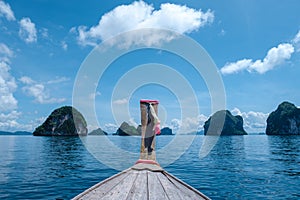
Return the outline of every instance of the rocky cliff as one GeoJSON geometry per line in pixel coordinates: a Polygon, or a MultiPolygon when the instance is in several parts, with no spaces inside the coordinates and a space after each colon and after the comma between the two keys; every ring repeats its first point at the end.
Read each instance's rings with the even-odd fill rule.
{"type": "Polygon", "coordinates": [[[70,136],[87,135],[88,130],[87,129],[87,125],[85,120],[81,113],[74,108],[70,106],[65,106],[55,110],[51,113],[43,124],[36,128],[34,132],[33,131],[33,135],[38,136],[70,136]]]}
{"type": "Polygon", "coordinates": [[[267,119],[267,123],[266,132],[267,135],[300,135],[300,109],[298,108],[293,104],[289,102],[284,102],[279,105],[277,109],[270,114],[267,119]]]}
{"type": "Polygon", "coordinates": [[[135,127],[130,125],[126,122],[125,123],[124,121],[118,129],[115,135],[124,136],[136,136],[140,135],[139,131],[135,127]]]}
{"type": "Polygon", "coordinates": [[[205,122],[204,127],[204,135],[219,135],[217,134],[224,135],[247,135],[243,127],[243,119],[241,116],[237,115],[238,116],[234,116],[227,110],[222,110],[215,113],[205,122]]]}

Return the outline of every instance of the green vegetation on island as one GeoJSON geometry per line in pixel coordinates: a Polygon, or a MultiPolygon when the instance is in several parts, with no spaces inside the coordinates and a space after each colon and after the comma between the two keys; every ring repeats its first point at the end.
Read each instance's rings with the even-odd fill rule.
{"type": "MultiPolygon", "coordinates": [[[[141,126],[142,125],[138,125],[136,129],[134,126],[130,125],[126,122],[123,122],[116,132],[112,135],[125,136],[141,136],[141,131],[142,133],[141,126]]],[[[162,135],[175,135],[172,133],[172,129],[169,128],[169,127],[165,127],[161,129],[161,133],[157,136],[162,135]]]]}
{"type": "Polygon", "coordinates": [[[267,123],[266,132],[267,135],[300,135],[300,109],[298,108],[293,104],[285,101],[280,104],[275,111],[272,112],[267,119],[267,123]]]}
{"type": "Polygon", "coordinates": [[[161,129],[161,131],[160,135],[173,135],[172,129],[168,127],[165,127],[161,129]]]}
{"type": "Polygon", "coordinates": [[[126,122],[123,122],[120,127],[119,127],[117,131],[114,135],[125,136],[140,136],[141,134],[134,126],[130,125],[126,122]]]}
{"type": "Polygon", "coordinates": [[[87,135],[88,130],[87,129],[87,124],[82,114],[77,110],[71,106],[64,106],[55,110],[51,113],[43,124],[36,128],[34,132],[33,133],[34,136],[70,136],[87,135]]]}
{"type": "Polygon", "coordinates": [[[243,119],[241,116],[237,115],[238,116],[233,116],[230,111],[226,110],[222,110],[215,113],[205,122],[204,127],[204,135],[247,135],[247,134],[243,127],[243,119]]]}
{"type": "Polygon", "coordinates": [[[100,136],[104,135],[108,135],[108,133],[104,131],[100,128],[99,128],[97,129],[96,129],[90,132],[88,135],[98,135],[96,136],[102,135],[100,136]]]}

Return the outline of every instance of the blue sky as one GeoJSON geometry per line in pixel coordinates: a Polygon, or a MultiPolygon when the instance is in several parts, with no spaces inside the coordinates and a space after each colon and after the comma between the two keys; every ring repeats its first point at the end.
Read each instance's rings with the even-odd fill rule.
{"type": "MultiPolygon", "coordinates": [[[[226,95],[226,108],[234,113],[244,116],[244,127],[249,132],[260,132],[264,131],[268,114],[275,109],[279,103],[286,100],[298,105],[300,100],[299,88],[300,81],[298,77],[300,73],[300,15],[299,10],[300,4],[299,0],[290,0],[283,2],[268,0],[229,0],[222,4],[218,0],[160,1],[104,1],[88,0],[84,2],[77,0],[72,1],[60,0],[32,0],[24,1],[0,0],[0,130],[24,130],[33,131],[54,109],[64,105],[71,105],[75,80],[82,65],[96,45],[122,32],[144,28],[155,28],[168,29],[192,38],[204,48],[214,62],[223,81],[226,95]]],[[[129,110],[130,117],[117,113],[118,117],[133,124],[139,124],[139,98],[155,98],[160,100],[160,114],[164,126],[170,126],[176,130],[180,127],[185,132],[201,128],[204,121],[212,114],[210,92],[203,79],[186,60],[163,50],[144,49],[121,56],[110,65],[96,85],[96,90],[84,98],[94,100],[96,113],[99,124],[89,123],[89,128],[94,130],[98,125],[111,133],[120,123],[114,119],[113,107],[124,106],[129,110]],[[188,99],[178,99],[179,95],[166,85],[156,84],[137,85],[134,91],[120,91],[114,95],[114,89],[118,88],[119,81],[132,70],[149,63],[157,63],[175,70],[190,84],[197,98],[198,107],[180,107],[180,102],[188,99]],[[189,109],[197,109],[200,113],[182,118],[182,112],[189,112],[189,109]]],[[[181,85],[173,78],[162,74],[162,68],[161,75],[167,82],[181,85]]],[[[145,38],[145,42],[149,42],[153,38],[145,38]]],[[[131,86],[128,80],[124,85],[131,86]]]]}

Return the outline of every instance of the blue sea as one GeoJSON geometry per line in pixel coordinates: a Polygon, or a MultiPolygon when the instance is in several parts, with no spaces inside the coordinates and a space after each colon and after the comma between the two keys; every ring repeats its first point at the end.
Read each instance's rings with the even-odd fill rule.
{"type": "MultiPolygon", "coordinates": [[[[164,167],[165,170],[186,182],[212,199],[300,199],[300,136],[281,136],[250,135],[246,136],[222,136],[208,155],[203,158],[199,158],[199,150],[205,136],[180,136],[183,142],[190,137],[195,137],[191,145],[178,159],[164,167]]],[[[69,137],[45,137],[23,136],[0,136],[0,199],[70,199],[95,184],[119,172],[118,170],[108,167],[91,154],[86,147],[90,144],[101,151],[103,147],[102,141],[105,136],[89,136],[85,138],[69,137]]],[[[140,138],[136,137],[130,137],[108,136],[107,138],[115,145],[137,153],[139,152],[140,138]]],[[[128,159],[121,155],[117,158],[110,158],[110,151],[103,151],[112,166],[118,166],[125,169],[133,164],[138,157],[128,159]]],[[[171,143],[175,136],[158,136],[157,141],[157,148],[167,152],[166,145],[171,143]]],[[[158,161],[164,163],[163,158],[158,155],[158,161]]]]}

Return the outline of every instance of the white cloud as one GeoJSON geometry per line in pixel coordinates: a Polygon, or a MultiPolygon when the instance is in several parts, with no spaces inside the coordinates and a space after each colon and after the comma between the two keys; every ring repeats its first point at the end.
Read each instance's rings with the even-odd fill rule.
{"type": "Polygon", "coordinates": [[[32,22],[31,22],[30,18],[26,17],[27,18],[22,18],[19,23],[20,23],[19,35],[21,39],[23,39],[26,43],[30,43],[38,41],[37,40],[37,31],[34,23],[32,22]]]}
{"type": "Polygon", "coordinates": [[[17,88],[17,85],[15,79],[10,73],[10,66],[5,61],[1,61],[0,59],[0,110],[1,112],[5,111],[9,111],[13,110],[17,108],[17,101],[13,95],[17,88]]]}
{"type": "Polygon", "coordinates": [[[24,84],[32,84],[36,82],[34,81],[29,77],[25,76],[24,76],[20,78],[19,81],[20,81],[24,84]]]}
{"type": "Polygon", "coordinates": [[[227,74],[238,73],[236,72],[242,71],[249,68],[249,67],[252,63],[252,60],[250,59],[242,59],[244,60],[240,60],[234,63],[228,63],[222,68],[221,69],[221,73],[223,74],[227,74]]]}
{"type": "Polygon", "coordinates": [[[268,52],[266,56],[263,60],[258,60],[254,61],[251,59],[245,59],[232,63],[228,63],[223,67],[221,69],[221,73],[224,74],[229,74],[236,73],[240,71],[246,70],[250,72],[256,71],[260,74],[264,74],[266,72],[271,70],[275,67],[285,62],[285,61],[290,59],[292,54],[294,53],[294,48],[292,44],[286,43],[282,43],[284,44],[280,44],[276,47],[271,48],[268,52]]]}
{"type": "Polygon", "coordinates": [[[36,119],[32,120],[31,119],[28,123],[24,124],[19,123],[18,120],[21,116],[22,118],[22,113],[14,110],[7,114],[1,113],[0,114],[0,130],[11,131],[32,131],[39,125],[43,122],[44,122],[46,118],[44,117],[40,117],[36,119]]]}
{"type": "Polygon", "coordinates": [[[13,12],[11,9],[10,5],[9,4],[4,2],[5,1],[0,0],[0,17],[4,16],[7,20],[11,21],[15,21],[16,20],[13,12]]]}
{"type": "Polygon", "coordinates": [[[266,126],[266,121],[268,117],[269,114],[268,113],[256,112],[252,111],[246,112],[242,112],[237,108],[235,108],[230,112],[234,115],[239,115],[243,117],[244,123],[244,129],[249,133],[256,133],[265,132],[266,126]]]}
{"type": "Polygon", "coordinates": [[[0,43],[0,129],[3,130],[9,130],[19,126],[17,120],[20,115],[20,113],[16,111],[17,107],[18,107],[18,103],[17,99],[13,95],[17,88],[17,85],[15,79],[10,73],[10,68],[9,64],[10,62],[9,58],[13,56],[13,52],[4,44],[0,43]]]}
{"type": "Polygon", "coordinates": [[[71,79],[66,77],[62,76],[64,77],[56,77],[56,78],[46,82],[48,83],[46,84],[56,84],[69,81],[71,79]]]}
{"type": "Polygon", "coordinates": [[[299,43],[300,41],[300,29],[294,38],[292,42],[295,43],[299,43]]]}
{"type": "Polygon", "coordinates": [[[17,126],[19,126],[19,123],[17,121],[21,114],[21,113],[16,111],[12,111],[6,114],[2,113],[0,113],[0,128],[1,130],[5,130],[7,131],[13,129],[17,126]]]}
{"type": "Polygon", "coordinates": [[[170,125],[165,125],[168,126],[172,129],[174,133],[188,133],[203,130],[203,127],[205,122],[208,118],[208,117],[202,114],[197,117],[188,117],[182,120],[176,119],[172,119],[170,125]]]}
{"type": "Polygon", "coordinates": [[[13,57],[14,53],[9,47],[8,49],[8,46],[2,43],[0,43],[0,62],[5,62],[3,63],[9,64],[10,62],[10,58],[13,57]]]}
{"type": "MultiPolygon", "coordinates": [[[[129,5],[120,5],[102,16],[98,24],[89,28],[85,26],[79,26],[76,31],[74,27],[69,31],[73,33],[78,31],[78,36],[77,38],[80,45],[90,45],[94,46],[101,41],[105,40],[123,32],[134,30],[149,28],[166,29],[174,31],[181,34],[188,33],[195,31],[209,23],[213,22],[214,18],[214,14],[209,10],[205,12],[184,6],[167,3],[161,4],[160,9],[154,11],[154,7],[142,1],[136,1],[129,5]]],[[[149,42],[156,43],[171,36],[169,35],[161,35],[157,34],[153,35],[149,34],[149,35],[144,36],[143,40],[139,41],[149,45],[149,42]]],[[[132,40],[135,38],[125,38],[132,40]]],[[[132,37],[136,37],[133,34],[132,37]]]]}
{"type": "Polygon", "coordinates": [[[297,53],[298,52],[300,51],[300,29],[292,41],[293,44],[296,49],[297,53]]]}
{"type": "Polygon", "coordinates": [[[126,104],[128,103],[128,99],[124,98],[125,99],[120,99],[113,101],[113,104],[115,104],[119,105],[126,104]]]}
{"type": "Polygon", "coordinates": [[[12,57],[14,53],[13,52],[12,50],[8,48],[5,44],[1,43],[0,44],[0,56],[8,57],[12,57]]]}
{"type": "Polygon", "coordinates": [[[266,57],[262,60],[264,61],[259,60],[255,61],[250,67],[250,71],[254,70],[261,74],[273,69],[274,67],[279,65],[283,63],[286,60],[290,59],[293,52],[294,52],[294,48],[291,44],[285,43],[283,44],[279,44],[278,47],[274,47],[269,50],[266,57]]]}
{"type": "Polygon", "coordinates": [[[60,103],[65,101],[67,99],[63,98],[51,98],[48,92],[45,88],[45,85],[41,83],[38,83],[29,77],[24,76],[19,79],[25,86],[22,87],[22,91],[29,96],[30,96],[34,97],[35,101],[36,102],[42,104],[60,103]]]}
{"type": "Polygon", "coordinates": [[[43,28],[38,31],[41,33],[41,34],[43,38],[49,38],[48,28],[47,30],[47,28],[43,28]]]}
{"type": "Polygon", "coordinates": [[[115,124],[109,123],[108,123],[104,125],[103,130],[107,132],[108,133],[115,133],[119,127],[115,124]]]}

